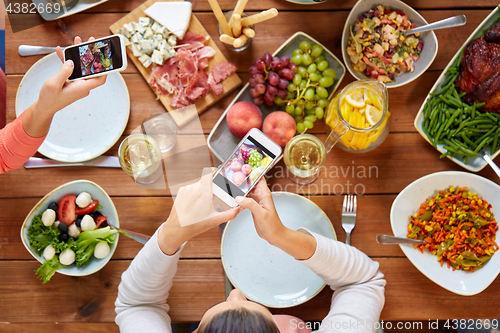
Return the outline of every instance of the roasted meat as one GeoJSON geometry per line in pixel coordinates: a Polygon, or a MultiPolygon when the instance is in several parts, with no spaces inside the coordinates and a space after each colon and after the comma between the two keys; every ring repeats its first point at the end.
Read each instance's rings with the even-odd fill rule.
{"type": "Polygon", "coordinates": [[[464,98],[464,102],[469,103],[474,103],[487,103],[479,109],[484,111],[500,113],[500,23],[497,23],[486,31],[484,35],[470,42],[465,48],[461,63],[460,73],[456,81],[456,85],[462,92],[466,92],[464,98]]]}

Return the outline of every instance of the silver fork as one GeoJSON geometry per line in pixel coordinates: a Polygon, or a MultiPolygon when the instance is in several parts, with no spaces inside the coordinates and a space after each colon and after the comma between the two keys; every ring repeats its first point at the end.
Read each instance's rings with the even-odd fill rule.
{"type": "Polygon", "coordinates": [[[350,239],[351,233],[354,228],[356,223],[357,201],[356,196],[352,195],[346,195],[343,202],[342,217],[342,226],[346,233],[346,244],[350,245],[350,239]]]}

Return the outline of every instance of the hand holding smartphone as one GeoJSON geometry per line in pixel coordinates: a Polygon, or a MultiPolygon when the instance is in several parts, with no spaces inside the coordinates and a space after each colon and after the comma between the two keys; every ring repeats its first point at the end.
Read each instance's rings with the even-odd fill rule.
{"type": "Polygon", "coordinates": [[[124,71],[127,67],[127,56],[125,46],[125,40],[123,36],[119,35],[113,35],[70,46],[64,49],[63,53],[64,61],[71,59],[74,64],[74,70],[68,81],[83,79],[105,75],[115,71],[124,71]]]}
{"type": "Polygon", "coordinates": [[[273,167],[282,152],[282,148],[258,129],[252,128],[240,142],[235,150],[216,172],[213,178],[212,187],[215,195],[231,207],[236,207],[237,205],[234,199],[238,196],[246,196],[264,175],[267,171],[273,167]]]}

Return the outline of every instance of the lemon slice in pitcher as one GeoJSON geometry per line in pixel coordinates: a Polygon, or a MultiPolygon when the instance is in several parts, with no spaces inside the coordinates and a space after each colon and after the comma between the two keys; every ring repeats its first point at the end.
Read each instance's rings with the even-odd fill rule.
{"type": "Polygon", "coordinates": [[[352,106],[356,108],[362,108],[365,106],[365,102],[363,93],[360,91],[355,91],[346,95],[345,98],[346,102],[352,106]]]}
{"type": "Polygon", "coordinates": [[[365,111],[365,115],[368,122],[371,126],[375,125],[376,124],[381,120],[383,113],[381,110],[375,107],[368,104],[366,107],[365,111]]]}

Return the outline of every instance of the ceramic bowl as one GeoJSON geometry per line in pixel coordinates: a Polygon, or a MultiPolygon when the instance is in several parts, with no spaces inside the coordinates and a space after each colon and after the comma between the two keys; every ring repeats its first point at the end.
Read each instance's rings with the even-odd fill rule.
{"type": "MultiPolygon", "coordinates": [[[[51,202],[59,202],[65,195],[72,194],[77,195],[84,191],[89,193],[93,199],[99,200],[99,204],[104,208],[98,210],[119,228],[119,220],[117,211],[111,199],[104,189],[95,183],[87,180],[75,180],[62,185],[53,190],[43,197],[32,209],[26,218],[22,226],[20,235],[24,245],[31,255],[41,263],[45,262],[44,256],[39,255],[35,249],[31,248],[27,234],[30,226],[34,217],[44,212],[48,207],[51,202]]],[[[84,276],[92,274],[103,268],[109,261],[116,249],[119,237],[117,233],[114,243],[110,245],[110,253],[106,258],[98,259],[92,256],[88,263],[79,267],[73,264],[58,270],[57,272],[69,276],[84,276]]]]}
{"type": "MultiPolygon", "coordinates": [[[[358,80],[369,78],[362,73],[354,70],[351,64],[349,56],[347,52],[348,41],[350,36],[350,29],[364,12],[374,8],[378,5],[382,5],[387,6],[394,10],[398,10],[404,12],[412,22],[418,27],[429,23],[415,10],[403,2],[398,0],[386,0],[382,1],[376,0],[359,0],[352,9],[347,19],[343,30],[341,47],[343,59],[346,66],[350,73],[358,80]]],[[[412,73],[408,72],[396,76],[395,81],[386,83],[387,88],[393,88],[401,86],[411,82],[420,76],[427,70],[434,60],[438,51],[438,39],[433,31],[420,33],[420,37],[424,42],[424,47],[417,62],[415,62],[415,69],[412,73]]]]}
{"type": "MultiPolygon", "coordinates": [[[[406,237],[409,218],[418,211],[420,206],[426,199],[437,195],[438,191],[446,189],[452,186],[468,187],[474,193],[488,201],[492,206],[491,210],[496,218],[500,217],[500,186],[485,178],[471,173],[452,171],[447,171],[430,174],[415,181],[406,187],[396,198],[393,203],[390,214],[391,225],[394,235],[398,237],[406,237]]],[[[493,282],[500,272],[500,253],[495,253],[489,261],[481,268],[473,272],[469,272],[461,270],[453,270],[445,265],[441,266],[436,256],[425,250],[423,254],[411,245],[400,245],[403,252],[416,268],[431,280],[442,287],[456,294],[467,296],[475,295],[483,291],[493,282]]]]}

